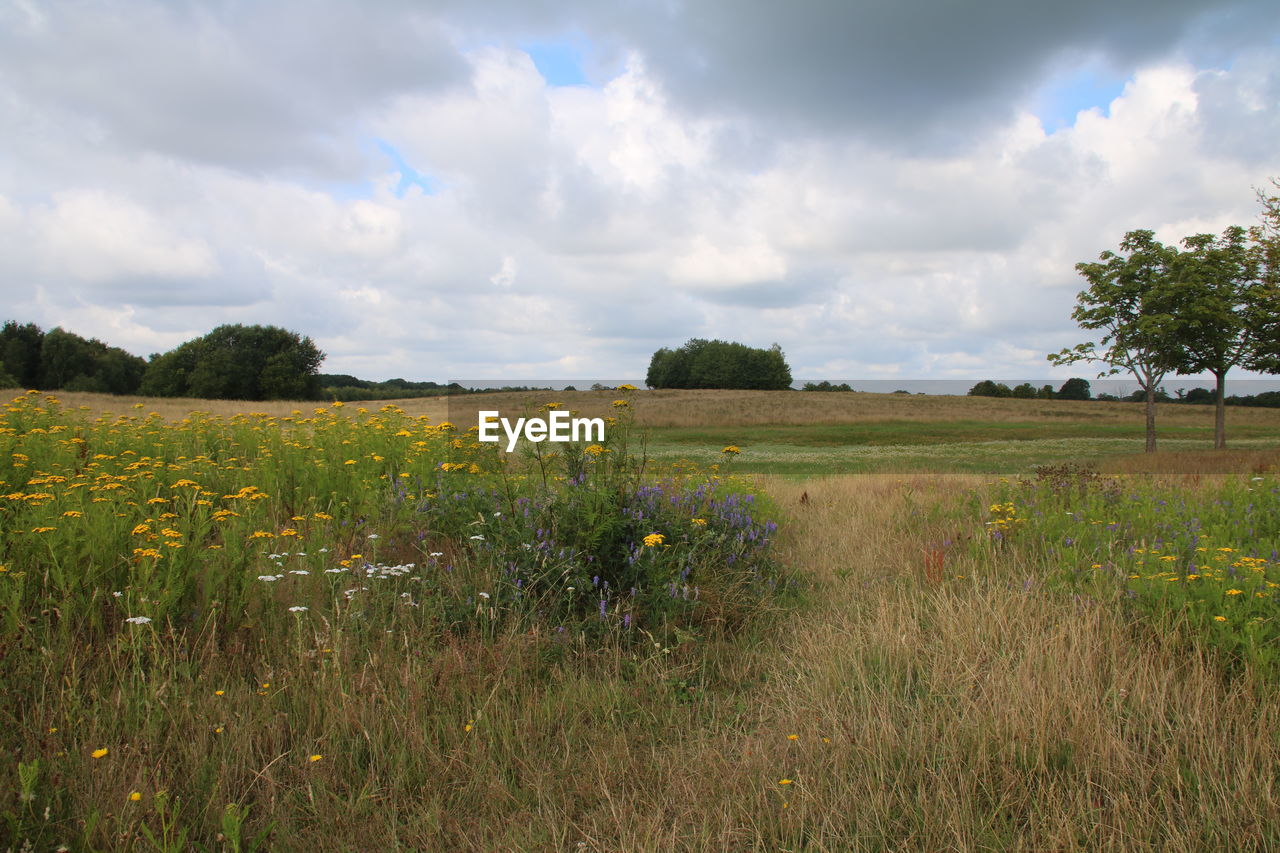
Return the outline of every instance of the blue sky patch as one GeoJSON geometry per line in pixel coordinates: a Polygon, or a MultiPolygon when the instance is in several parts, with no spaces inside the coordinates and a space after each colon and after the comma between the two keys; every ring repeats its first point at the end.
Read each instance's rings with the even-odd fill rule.
{"type": "Polygon", "coordinates": [[[1073,126],[1078,112],[1098,107],[1104,115],[1108,115],[1110,102],[1121,94],[1127,80],[1098,68],[1087,66],[1051,77],[1035,95],[1032,110],[1040,119],[1046,131],[1052,133],[1063,128],[1073,126]]]}
{"type": "Polygon", "coordinates": [[[378,147],[391,161],[400,177],[394,191],[397,198],[403,198],[405,193],[412,187],[416,186],[426,195],[432,195],[437,191],[431,178],[415,169],[407,163],[397,149],[383,139],[374,140],[378,147]]]}
{"type": "Polygon", "coordinates": [[[521,44],[521,48],[530,56],[540,74],[550,86],[569,86],[590,84],[582,68],[583,58],[582,44],[575,41],[538,42],[521,44]]]}

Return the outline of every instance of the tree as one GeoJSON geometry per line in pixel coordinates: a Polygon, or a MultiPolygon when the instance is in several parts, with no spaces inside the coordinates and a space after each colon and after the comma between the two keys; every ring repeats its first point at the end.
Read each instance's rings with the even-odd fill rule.
{"type": "Polygon", "coordinates": [[[967,392],[969,396],[980,396],[987,397],[1006,398],[1012,396],[1012,390],[1005,383],[997,383],[992,380],[984,380],[977,383],[967,392]]]}
{"type": "Polygon", "coordinates": [[[1065,381],[1056,394],[1057,399],[1077,401],[1086,401],[1092,399],[1090,384],[1086,379],[1074,377],[1065,381]]]}
{"type": "Polygon", "coordinates": [[[1168,334],[1169,317],[1157,310],[1170,278],[1170,266],[1176,252],[1156,241],[1151,230],[1135,230],[1127,233],[1120,245],[1121,254],[1105,250],[1097,262],[1076,264],[1076,269],[1089,283],[1089,289],[1079,292],[1072,316],[1082,328],[1104,332],[1098,343],[1088,342],[1046,356],[1054,365],[1066,365],[1084,361],[1096,361],[1108,366],[1099,376],[1128,372],[1134,376],[1146,397],[1146,452],[1156,451],[1155,412],[1155,390],[1163,379],[1177,364],[1176,347],[1168,334]]]}
{"type": "Polygon", "coordinates": [[[1210,372],[1216,379],[1215,421],[1215,448],[1225,448],[1225,376],[1232,367],[1242,366],[1248,369],[1265,369],[1268,326],[1275,324],[1275,293],[1261,280],[1258,254],[1249,245],[1248,232],[1240,226],[1231,226],[1219,238],[1207,233],[1184,238],[1185,251],[1175,255],[1171,279],[1157,309],[1169,317],[1164,327],[1179,349],[1176,366],[1179,373],[1210,372]]]}
{"type": "Polygon", "coordinates": [[[269,399],[314,399],[319,393],[317,369],[325,356],[309,338],[274,326],[245,326],[236,324],[219,326],[205,336],[188,341],[168,353],[152,357],[143,380],[143,393],[161,396],[188,396],[212,399],[264,400],[269,399]]]}
{"type": "Polygon", "coordinates": [[[44,334],[38,325],[30,323],[20,325],[15,321],[10,320],[5,322],[0,331],[0,363],[9,374],[16,380],[16,384],[26,388],[36,388],[40,383],[40,368],[41,350],[44,334]]]}
{"type": "Polygon", "coordinates": [[[1012,389],[1012,397],[1022,399],[1032,399],[1036,397],[1037,393],[1037,389],[1029,383],[1023,383],[1016,386],[1012,389]]]}
{"type": "Polygon", "coordinates": [[[792,380],[790,369],[779,345],[775,343],[768,350],[749,347],[739,343],[716,340],[692,339],[678,349],[661,348],[653,354],[646,378],[646,384],[653,388],[711,388],[781,390],[790,388],[792,380]]]}

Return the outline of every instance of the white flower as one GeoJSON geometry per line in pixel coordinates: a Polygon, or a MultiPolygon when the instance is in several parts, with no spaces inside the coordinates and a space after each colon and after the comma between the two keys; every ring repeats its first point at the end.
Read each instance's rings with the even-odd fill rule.
{"type": "Polygon", "coordinates": [[[304,606],[292,606],[287,609],[291,612],[303,612],[308,610],[308,607],[304,606]]]}
{"type": "Polygon", "coordinates": [[[268,582],[272,582],[277,580],[277,576],[273,575],[259,575],[258,578],[261,581],[268,582]]]}
{"type": "Polygon", "coordinates": [[[487,599],[485,600],[490,599],[490,594],[486,592],[481,592],[477,594],[482,598],[487,599]]]}
{"type": "Polygon", "coordinates": [[[434,558],[435,557],[443,556],[443,552],[431,552],[430,551],[429,556],[434,558]]]}
{"type": "Polygon", "coordinates": [[[329,549],[327,547],[323,547],[319,549],[319,553],[328,553],[329,549]]]}
{"type": "Polygon", "coordinates": [[[343,567],[337,567],[339,568],[326,569],[324,573],[342,573],[348,571],[348,569],[343,567]]]}
{"type": "Polygon", "coordinates": [[[152,620],[150,617],[142,616],[127,617],[124,622],[136,624],[149,624],[152,620]]]}
{"type": "Polygon", "coordinates": [[[288,573],[295,575],[309,575],[309,570],[292,570],[288,573]]]}
{"type": "Polygon", "coordinates": [[[480,534],[469,537],[471,540],[475,540],[484,541],[485,537],[480,534]]]}
{"type": "Polygon", "coordinates": [[[378,534],[374,533],[370,533],[366,538],[371,540],[380,538],[378,534]]]}
{"type": "Polygon", "coordinates": [[[118,591],[113,591],[112,594],[114,597],[118,598],[122,597],[122,592],[118,591]]]}

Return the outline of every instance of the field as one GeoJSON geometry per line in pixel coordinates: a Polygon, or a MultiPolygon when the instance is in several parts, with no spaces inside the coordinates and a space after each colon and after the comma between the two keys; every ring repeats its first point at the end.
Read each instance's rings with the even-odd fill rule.
{"type": "Polygon", "coordinates": [[[1229,410],[1230,452],[1211,452],[1211,409],[1161,406],[1162,453],[1141,455],[1141,411],[1133,405],[828,393],[584,392],[317,406],[23,394],[6,406],[0,432],[0,850],[1060,850],[1268,850],[1280,848],[1280,633],[1272,603],[1280,588],[1280,412],[1229,410]],[[603,445],[507,458],[467,437],[478,408],[533,411],[548,403],[617,420],[603,445]]]}

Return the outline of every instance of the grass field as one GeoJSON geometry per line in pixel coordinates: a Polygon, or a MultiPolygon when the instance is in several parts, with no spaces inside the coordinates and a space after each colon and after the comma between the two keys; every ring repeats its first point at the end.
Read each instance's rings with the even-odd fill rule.
{"type": "Polygon", "coordinates": [[[1231,452],[1210,452],[1211,409],[1162,406],[1162,453],[1140,455],[1141,411],[1132,405],[876,395],[637,392],[620,408],[613,393],[556,394],[564,407],[635,421],[596,451],[505,460],[439,423],[470,424],[475,409],[542,406],[526,396],[385,404],[238,404],[28,395],[6,407],[0,431],[0,850],[816,850],[1268,850],[1280,848],[1280,702],[1273,590],[1280,592],[1280,412],[1228,411],[1231,452]]]}

